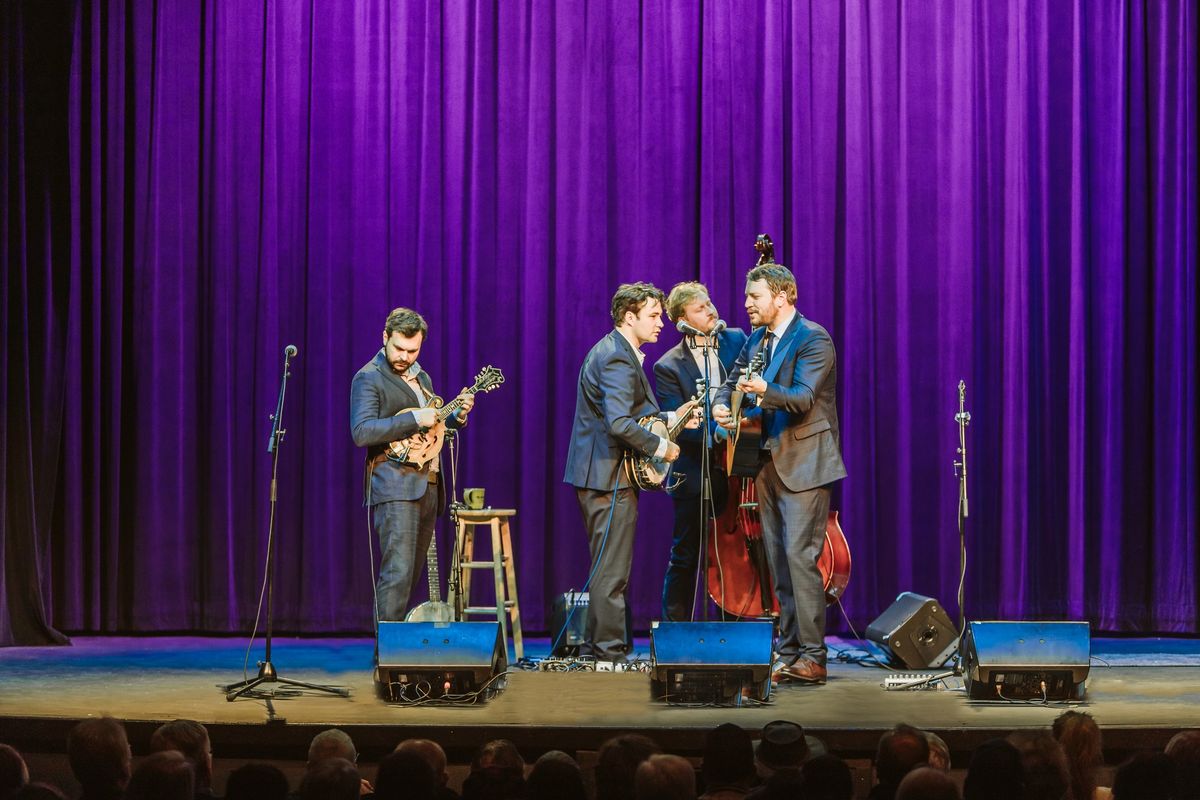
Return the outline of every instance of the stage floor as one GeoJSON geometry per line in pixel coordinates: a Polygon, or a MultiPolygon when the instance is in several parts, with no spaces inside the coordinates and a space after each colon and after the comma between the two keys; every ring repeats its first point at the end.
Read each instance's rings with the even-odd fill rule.
{"type": "MultiPolygon", "coordinates": [[[[940,733],[954,752],[967,752],[984,740],[1022,728],[1044,728],[1068,706],[1088,711],[1102,725],[1109,764],[1130,750],[1161,746],[1180,728],[1200,728],[1200,641],[1180,639],[1093,639],[1093,659],[1086,700],[1076,703],[969,702],[960,690],[884,691],[884,670],[831,661],[826,687],[781,686],[768,704],[757,707],[674,707],[652,700],[647,674],[513,672],[503,693],[485,704],[467,707],[389,705],[377,698],[372,681],[373,639],[275,638],[272,661],[283,677],[350,688],[350,698],[310,694],[228,702],[217,687],[241,679],[246,639],[186,637],[77,637],[70,648],[0,648],[0,740],[33,752],[61,753],[69,727],[82,718],[106,713],[127,721],[135,752],[139,752],[158,723],[178,717],[198,719],[211,729],[215,750],[249,758],[285,758],[304,751],[315,732],[334,725],[350,732],[367,760],[387,752],[402,738],[418,735],[441,741],[454,759],[466,757],[487,738],[508,737],[530,756],[549,749],[592,751],[609,735],[631,731],[648,733],[668,750],[695,755],[702,750],[705,733],[717,724],[730,721],[752,730],[775,718],[796,720],[844,757],[870,757],[882,731],[901,721],[940,733]]],[[[526,640],[527,654],[545,655],[548,640],[526,640]]],[[[251,655],[251,677],[262,654],[260,641],[251,655]]],[[[859,643],[830,638],[832,648],[852,648],[859,643]]],[[[638,640],[640,655],[649,653],[644,640],[638,640]]]]}

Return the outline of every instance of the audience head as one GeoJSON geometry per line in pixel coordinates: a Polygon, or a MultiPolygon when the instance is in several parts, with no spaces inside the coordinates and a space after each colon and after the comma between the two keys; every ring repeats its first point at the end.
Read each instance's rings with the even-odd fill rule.
{"type": "Polygon", "coordinates": [[[926,766],[929,762],[929,745],[925,733],[907,724],[899,724],[889,731],[884,733],[879,742],[875,760],[875,769],[877,782],[896,787],[909,771],[919,766],[926,766]]]}
{"type": "Polygon", "coordinates": [[[941,737],[934,733],[929,731],[924,731],[929,749],[929,765],[937,769],[947,772],[951,771],[951,759],[949,750],[947,744],[941,737]]]}
{"type": "Polygon", "coordinates": [[[1013,744],[1003,739],[993,739],[980,744],[972,754],[964,783],[963,800],[1008,800],[1024,796],[1024,777],[1020,752],[1013,744]]]}
{"type": "Polygon", "coordinates": [[[348,735],[339,729],[334,728],[320,732],[312,739],[308,752],[308,761],[307,765],[309,769],[329,759],[338,758],[345,760],[354,765],[357,761],[358,756],[354,743],[348,735]]]}
{"type": "Polygon", "coordinates": [[[439,786],[434,771],[423,757],[415,752],[392,752],[380,762],[376,776],[374,796],[380,800],[433,800],[439,786]]]}
{"type": "Polygon", "coordinates": [[[1176,734],[1168,743],[1164,752],[1172,760],[1175,783],[1175,800],[1200,800],[1200,730],[1188,730],[1176,734]]]}
{"type": "Polygon", "coordinates": [[[603,744],[598,752],[595,770],[596,800],[630,800],[634,797],[635,777],[638,766],[651,755],[661,752],[657,744],[646,736],[635,734],[627,734],[610,739],[603,744]]]}
{"type": "Polygon", "coordinates": [[[416,754],[426,762],[434,772],[435,780],[438,786],[445,786],[450,778],[447,769],[447,757],[443,748],[437,743],[428,739],[407,739],[397,745],[394,752],[416,754]]]}
{"type": "Polygon", "coordinates": [[[639,765],[635,774],[635,800],[693,800],[696,796],[696,785],[695,770],[687,759],[676,755],[662,754],[653,754],[639,765]]]}
{"type": "Polygon", "coordinates": [[[281,770],[272,765],[263,763],[247,763],[230,773],[225,790],[224,800],[287,800],[289,793],[289,787],[287,779],[281,770]]]}
{"type": "Polygon", "coordinates": [[[123,800],[192,800],[195,792],[195,769],[190,760],[177,750],[168,750],[152,754],[141,760],[128,782],[123,800]]]}
{"type": "Polygon", "coordinates": [[[928,766],[913,768],[901,781],[896,791],[895,800],[959,800],[958,787],[946,771],[928,766]]]}
{"type": "Polygon", "coordinates": [[[1068,710],[1056,718],[1052,726],[1052,733],[1063,749],[1067,761],[1072,796],[1081,800],[1090,800],[1096,788],[1096,770],[1102,762],[1102,742],[1100,728],[1091,716],[1082,712],[1068,710]]]}
{"type": "Polygon", "coordinates": [[[487,742],[478,752],[471,765],[471,773],[463,784],[463,797],[469,800],[508,800],[522,796],[525,790],[524,773],[524,761],[515,745],[510,740],[498,739],[487,742]]]}
{"type": "Polygon", "coordinates": [[[83,788],[83,797],[90,798],[120,797],[130,778],[132,757],[124,726],[121,722],[109,716],[81,721],[69,734],[67,746],[69,763],[76,778],[83,788]]]}
{"type": "Polygon", "coordinates": [[[1063,800],[1070,791],[1070,779],[1066,756],[1061,746],[1050,734],[1042,732],[1018,732],[1009,736],[1009,740],[1014,744],[1020,754],[1025,785],[1025,800],[1063,800]]]}
{"type": "Polygon", "coordinates": [[[26,784],[11,795],[0,794],[13,800],[67,800],[67,796],[58,788],[48,783],[35,782],[26,784]]]}
{"type": "Polygon", "coordinates": [[[814,757],[804,763],[799,771],[805,800],[850,800],[854,793],[852,773],[848,765],[841,759],[835,756],[822,754],[814,757]]]}
{"type": "Polygon", "coordinates": [[[0,744],[0,797],[4,797],[29,783],[29,776],[27,766],[23,758],[17,750],[6,744],[0,744]]]}
{"type": "Polygon", "coordinates": [[[719,786],[748,786],[753,783],[757,775],[755,767],[753,743],[748,733],[738,726],[728,722],[717,727],[707,734],[701,771],[704,779],[707,791],[719,786]]]}
{"type": "Polygon", "coordinates": [[[555,750],[543,754],[535,763],[526,782],[526,795],[529,800],[576,800],[587,796],[581,770],[577,762],[565,752],[555,750]]]}
{"type": "Polygon", "coordinates": [[[150,740],[150,753],[174,750],[179,751],[194,765],[196,788],[202,790],[210,787],[212,775],[212,755],[209,735],[205,727],[196,721],[181,719],[163,724],[153,733],[150,740]]]}
{"type": "Polygon", "coordinates": [[[1164,753],[1144,753],[1133,756],[1117,769],[1113,779],[1112,794],[1113,800],[1169,800],[1174,797],[1174,779],[1172,759],[1164,753]]]}
{"type": "Polygon", "coordinates": [[[810,755],[807,741],[802,727],[794,722],[783,720],[778,720],[767,723],[763,728],[761,738],[755,749],[755,761],[758,774],[765,779],[778,770],[783,769],[798,770],[801,765],[810,755]]]}
{"type": "Polygon", "coordinates": [[[302,781],[299,793],[301,800],[357,800],[360,794],[361,778],[353,762],[341,757],[330,757],[313,764],[310,756],[310,765],[302,781]]]}

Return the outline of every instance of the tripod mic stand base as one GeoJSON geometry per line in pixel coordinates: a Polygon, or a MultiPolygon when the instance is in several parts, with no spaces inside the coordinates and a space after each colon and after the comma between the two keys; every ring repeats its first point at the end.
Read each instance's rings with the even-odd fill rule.
{"type": "Polygon", "coordinates": [[[264,684],[278,684],[298,688],[315,690],[343,697],[350,697],[350,689],[304,682],[280,677],[271,661],[264,661],[259,663],[259,673],[256,678],[233,683],[222,688],[227,701],[231,702],[249,693],[264,684]]]}

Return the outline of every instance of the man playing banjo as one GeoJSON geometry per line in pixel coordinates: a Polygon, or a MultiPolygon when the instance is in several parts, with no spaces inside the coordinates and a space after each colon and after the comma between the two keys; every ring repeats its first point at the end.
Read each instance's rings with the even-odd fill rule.
{"type": "Polygon", "coordinates": [[[607,661],[622,661],[630,650],[625,623],[626,592],[629,579],[638,509],[638,495],[624,464],[627,452],[671,462],[679,456],[679,446],[669,439],[650,432],[638,422],[646,416],[659,415],[674,423],[674,416],[661,413],[642,367],[644,356],[641,345],[657,341],[662,325],[664,294],[650,283],[621,284],[611,302],[611,314],[614,326],[590,351],[580,370],[577,389],[577,403],[563,482],[574,485],[589,541],[592,564],[589,573],[590,606],[581,654],[607,661]]]}

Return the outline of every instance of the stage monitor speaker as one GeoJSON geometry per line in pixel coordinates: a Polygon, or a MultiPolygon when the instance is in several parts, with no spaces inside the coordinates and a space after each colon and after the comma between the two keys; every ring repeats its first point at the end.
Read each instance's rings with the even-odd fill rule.
{"type": "Polygon", "coordinates": [[[493,679],[507,671],[507,649],[501,635],[499,622],[387,622],[379,622],[377,666],[375,672],[376,689],[380,697],[391,702],[408,703],[438,698],[451,702],[459,700],[475,702],[487,699],[504,688],[505,678],[493,679]]]}
{"type": "Polygon", "coordinates": [[[963,649],[965,682],[969,698],[983,700],[1081,700],[1086,692],[1086,681],[1090,668],[1090,623],[1078,621],[971,621],[968,626],[963,649]]]}
{"type": "Polygon", "coordinates": [[[765,701],[770,697],[773,623],[768,621],[708,622],[682,622],[654,621],[650,630],[652,687],[652,697],[669,702],[740,705],[744,697],[765,701]]]}
{"type": "Polygon", "coordinates": [[[958,632],[944,609],[935,599],[910,592],[904,592],[899,595],[890,607],[867,627],[866,636],[884,650],[890,659],[908,669],[923,669],[941,666],[957,652],[958,632]]]}

